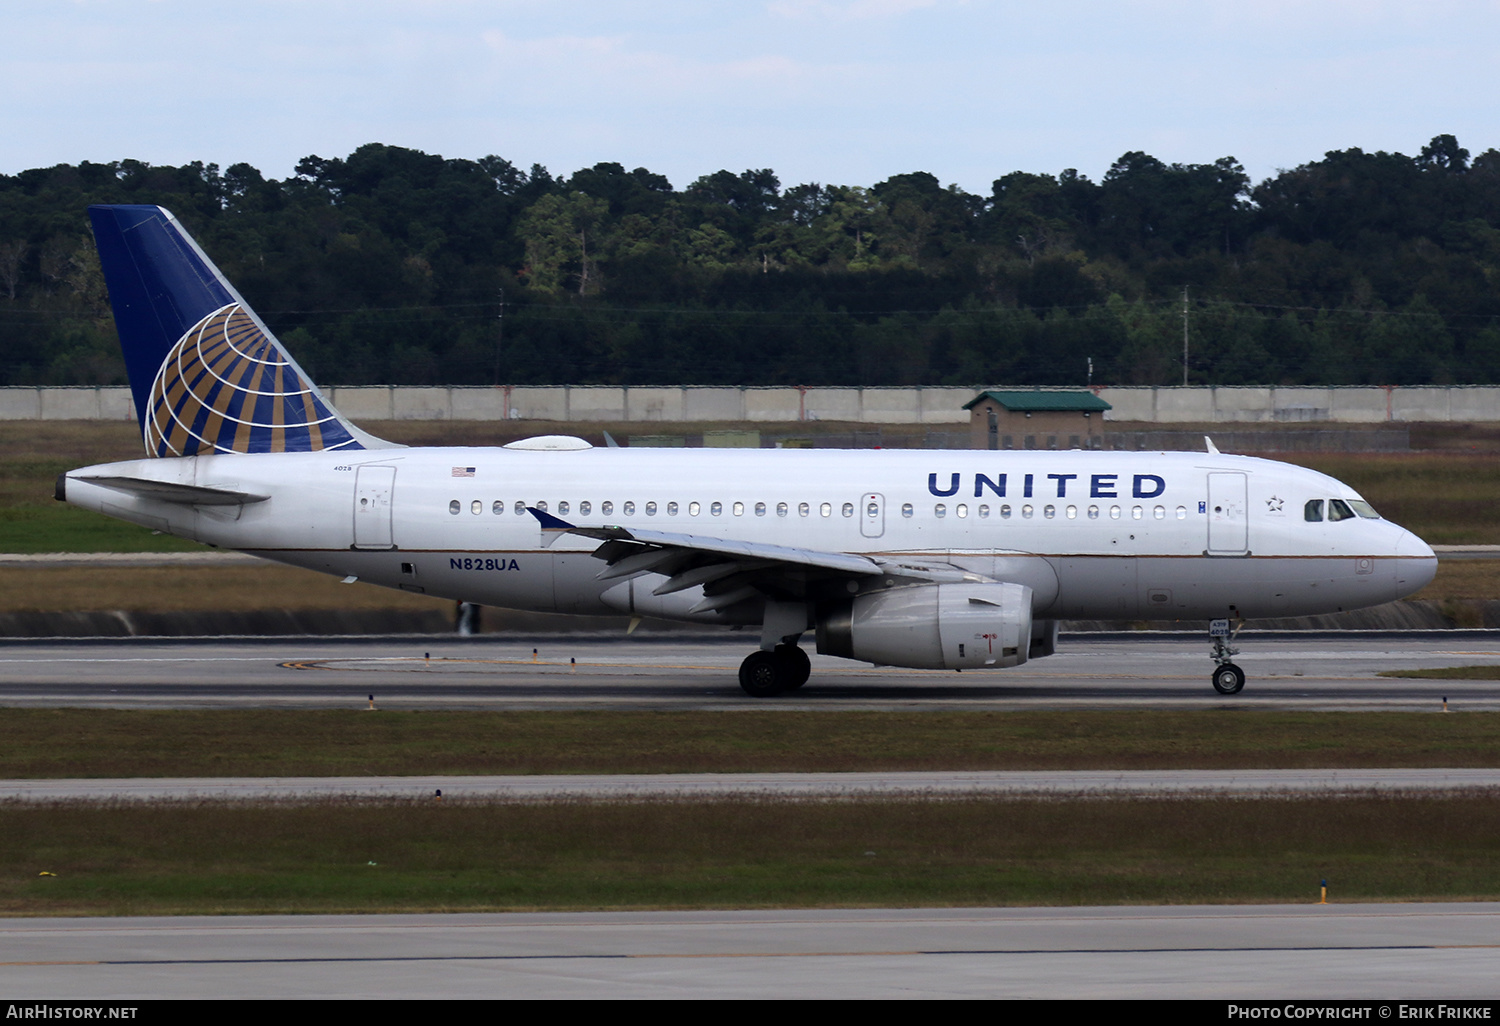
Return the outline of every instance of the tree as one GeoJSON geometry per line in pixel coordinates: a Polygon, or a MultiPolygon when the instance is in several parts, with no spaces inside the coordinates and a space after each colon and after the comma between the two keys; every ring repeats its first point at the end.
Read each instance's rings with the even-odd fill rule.
{"type": "Polygon", "coordinates": [[[577,295],[586,295],[601,288],[597,267],[598,252],[602,249],[602,227],[608,212],[608,202],[576,191],[564,197],[552,194],[543,197],[530,207],[520,219],[518,230],[525,243],[527,277],[531,288],[541,292],[556,293],[575,282],[577,295]]]}

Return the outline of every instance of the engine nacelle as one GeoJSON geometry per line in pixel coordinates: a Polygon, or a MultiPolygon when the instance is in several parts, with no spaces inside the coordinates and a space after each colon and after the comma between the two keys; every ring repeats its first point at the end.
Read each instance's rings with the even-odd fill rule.
{"type": "Polygon", "coordinates": [[[943,669],[1012,667],[1027,662],[1032,640],[1031,589],[1022,585],[1005,583],[965,584],[956,583],[904,587],[857,596],[820,609],[817,628],[817,652],[891,666],[943,669]]]}

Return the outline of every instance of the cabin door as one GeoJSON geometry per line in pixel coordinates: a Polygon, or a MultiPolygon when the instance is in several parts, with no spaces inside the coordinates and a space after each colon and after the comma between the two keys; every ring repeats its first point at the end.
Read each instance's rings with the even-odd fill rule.
{"type": "Polygon", "coordinates": [[[353,514],[354,548],[359,549],[395,549],[392,528],[392,500],[396,468],[391,466],[360,466],[357,472],[353,514]]]}
{"type": "Polygon", "coordinates": [[[1248,551],[1247,476],[1241,472],[1216,472],[1208,474],[1208,500],[1206,509],[1208,524],[1208,553],[1212,555],[1243,555],[1248,551]]]}

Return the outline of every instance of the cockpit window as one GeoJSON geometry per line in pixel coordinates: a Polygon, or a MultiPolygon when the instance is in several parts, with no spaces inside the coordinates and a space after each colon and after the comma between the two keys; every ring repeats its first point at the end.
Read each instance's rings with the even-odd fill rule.
{"type": "Polygon", "coordinates": [[[1323,519],[1323,509],[1324,501],[1320,499],[1313,499],[1307,501],[1304,508],[1304,519],[1308,522],[1321,522],[1323,519]]]}
{"type": "Polygon", "coordinates": [[[1337,499],[1330,499],[1328,505],[1328,517],[1329,521],[1340,521],[1353,518],[1355,514],[1343,500],[1337,499]]]}
{"type": "Polygon", "coordinates": [[[1380,516],[1367,501],[1359,499],[1352,499],[1347,502],[1359,517],[1367,519],[1380,519],[1380,516]]]}

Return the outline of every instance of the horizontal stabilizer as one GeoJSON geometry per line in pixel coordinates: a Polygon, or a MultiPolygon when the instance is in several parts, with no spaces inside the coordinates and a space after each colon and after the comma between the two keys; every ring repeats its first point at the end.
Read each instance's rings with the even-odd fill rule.
{"type": "Polygon", "coordinates": [[[101,476],[97,477],[76,477],[72,479],[156,500],[183,505],[222,506],[251,504],[268,500],[269,495],[222,488],[208,487],[119,476],[101,476]]]}

